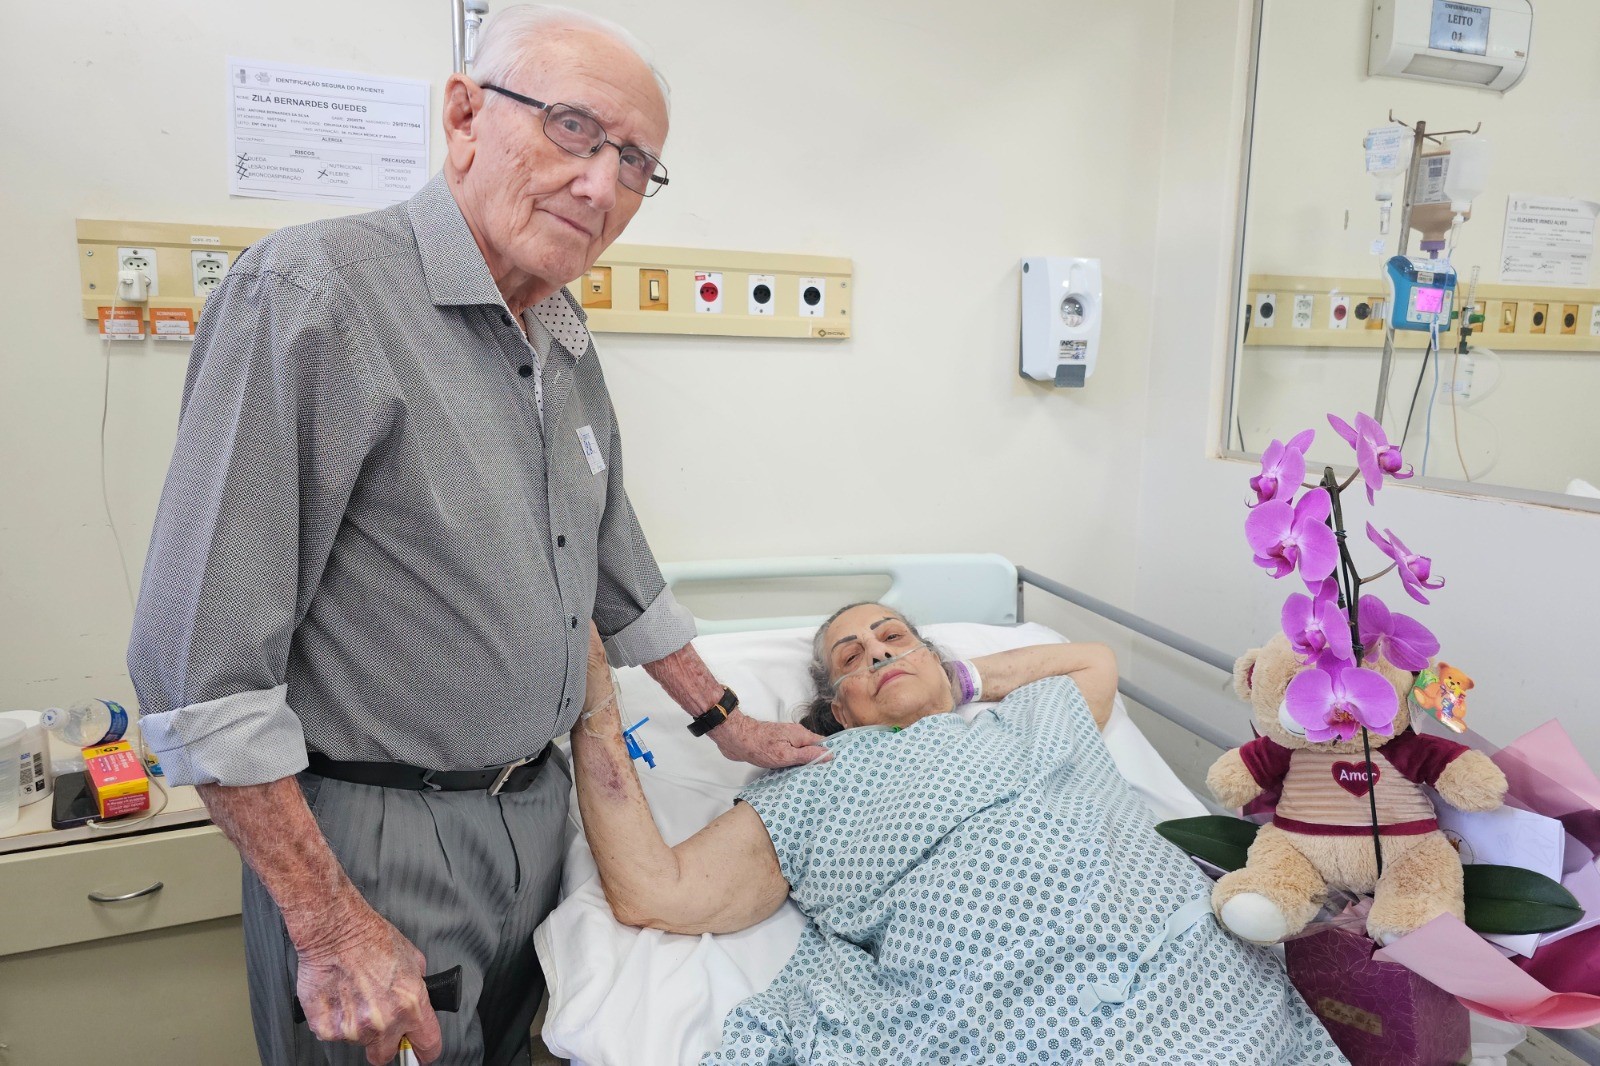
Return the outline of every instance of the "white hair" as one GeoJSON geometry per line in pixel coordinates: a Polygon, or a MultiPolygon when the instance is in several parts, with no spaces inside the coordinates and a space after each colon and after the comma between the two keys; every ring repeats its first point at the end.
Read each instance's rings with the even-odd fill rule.
{"type": "Polygon", "coordinates": [[[671,93],[667,81],[650,58],[646,47],[628,30],[609,20],[564,6],[541,4],[515,4],[501,8],[490,15],[479,32],[471,68],[473,77],[480,83],[502,84],[525,65],[548,33],[565,29],[586,29],[603,33],[634,52],[652,73],[670,115],[671,93]]]}

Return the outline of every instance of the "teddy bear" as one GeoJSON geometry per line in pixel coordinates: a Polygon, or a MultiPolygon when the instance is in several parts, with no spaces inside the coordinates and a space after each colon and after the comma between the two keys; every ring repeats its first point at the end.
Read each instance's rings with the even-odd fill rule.
{"type": "Polygon", "coordinates": [[[1259,944],[1276,943],[1300,931],[1318,913],[1330,887],[1375,896],[1367,922],[1368,934],[1386,944],[1444,913],[1464,918],[1462,869],[1458,854],[1439,828],[1432,803],[1420,785],[1431,785],[1444,801],[1463,811],[1488,811],[1500,807],[1508,785],[1502,772],[1483,754],[1458,743],[1413,730],[1409,699],[1414,676],[1379,657],[1362,665],[1386,678],[1395,689],[1397,713],[1389,736],[1369,730],[1372,778],[1370,782],[1361,738],[1310,743],[1283,704],[1289,680],[1306,667],[1282,634],[1237,659],[1234,671],[1235,693],[1252,705],[1258,738],[1223,754],[1208,771],[1207,786],[1222,804],[1239,808],[1256,799],[1277,800],[1272,824],[1262,826],[1250,847],[1246,866],[1223,876],[1214,887],[1212,905],[1219,922],[1242,939],[1259,944]],[[1369,791],[1375,793],[1383,862],[1381,878],[1377,870],[1369,791]]]}

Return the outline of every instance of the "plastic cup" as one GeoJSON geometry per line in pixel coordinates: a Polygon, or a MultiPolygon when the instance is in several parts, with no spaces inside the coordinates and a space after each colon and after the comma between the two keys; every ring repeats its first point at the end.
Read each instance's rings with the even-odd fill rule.
{"type": "Polygon", "coordinates": [[[19,761],[24,738],[27,731],[26,726],[19,721],[0,719],[0,830],[8,829],[18,821],[20,793],[19,761]]]}

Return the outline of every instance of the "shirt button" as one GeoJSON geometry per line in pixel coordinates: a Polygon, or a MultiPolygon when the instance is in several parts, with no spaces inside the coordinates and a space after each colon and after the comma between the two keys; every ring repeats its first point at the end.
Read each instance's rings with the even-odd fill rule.
{"type": "Polygon", "coordinates": [[[572,616],[570,620],[570,624],[571,628],[576,629],[578,625],[578,620],[577,616],[572,616]]]}
{"type": "Polygon", "coordinates": [[[571,697],[566,697],[563,702],[563,708],[570,706],[571,701],[571,697]]]}
{"type": "Polygon", "coordinates": [[[521,377],[525,378],[530,377],[533,373],[533,369],[531,365],[524,364],[519,367],[518,372],[521,377]]]}
{"type": "Polygon", "coordinates": [[[556,543],[558,547],[564,547],[566,543],[566,539],[564,535],[558,535],[556,539],[556,543]]]}

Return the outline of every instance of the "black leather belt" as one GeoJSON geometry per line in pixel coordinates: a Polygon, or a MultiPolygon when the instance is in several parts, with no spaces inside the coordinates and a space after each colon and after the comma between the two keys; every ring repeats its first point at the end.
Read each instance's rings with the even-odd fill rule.
{"type": "Polygon", "coordinates": [[[310,752],[308,771],[319,776],[366,785],[416,791],[461,791],[486,790],[491,796],[524,791],[533,783],[550,754],[552,746],[548,744],[538,753],[505,765],[477,770],[439,771],[393,762],[332,760],[320,752],[310,752]]]}

